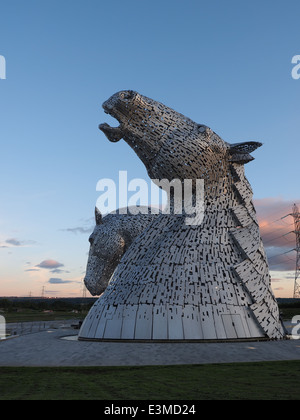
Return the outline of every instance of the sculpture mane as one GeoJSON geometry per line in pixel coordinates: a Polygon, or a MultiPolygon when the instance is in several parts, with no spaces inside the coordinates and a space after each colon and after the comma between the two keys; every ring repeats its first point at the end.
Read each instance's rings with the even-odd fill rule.
{"type": "MultiPolygon", "coordinates": [[[[159,215],[148,228],[137,237],[116,268],[105,292],[95,304],[82,327],[79,335],[80,339],[126,339],[171,340],[266,339],[283,338],[284,334],[276,301],[271,289],[270,275],[252,200],[252,189],[244,173],[244,164],[253,160],[251,154],[262,143],[250,142],[231,144],[223,140],[207,126],[197,123],[160,103],[132,91],[124,91],[116,94],[103,104],[104,110],[118,120],[120,125],[114,128],[105,123],[99,126],[111,142],[118,142],[122,137],[144,163],[151,178],[172,180],[203,179],[205,184],[204,204],[205,212],[202,224],[189,225],[185,224],[186,214],[170,214],[167,219],[159,215]]],[[[197,199],[194,188],[191,193],[193,200],[197,199]]]]}

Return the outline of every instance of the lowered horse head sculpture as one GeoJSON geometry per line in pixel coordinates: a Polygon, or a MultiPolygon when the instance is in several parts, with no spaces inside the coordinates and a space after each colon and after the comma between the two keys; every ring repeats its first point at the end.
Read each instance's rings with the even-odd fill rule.
{"type": "Polygon", "coordinates": [[[115,211],[103,217],[97,206],[95,209],[95,218],[96,224],[93,233],[89,236],[90,248],[86,273],[84,281],[86,287],[93,296],[101,295],[107,287],[111,277],[114,271],[120,262],[123,256],[133,242],[146,228],[153,220],[153,216],[150,208],[140,208],[141,212],[137,214],[131,213],[130,208],[115,211]]]}

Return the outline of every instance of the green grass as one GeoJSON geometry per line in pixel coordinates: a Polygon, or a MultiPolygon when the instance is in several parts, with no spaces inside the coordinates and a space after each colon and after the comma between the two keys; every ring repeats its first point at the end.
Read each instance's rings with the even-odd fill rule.
{"type": "Polygon", "coordinates": [[[289,307],[285,308],[280,308],[280,312],[283,320],[287,321],[291,320],[294,316],[300,315],[300,308],[292,308],[294,307],[288,308],[289,307]]]}
{"type": "Polygon", "coordinates": [[[300,361],[288,361],[286,362],[273,362],[171,366],[121,367],[69,367],[51,368],[41,367],[37,368],[27,367],[0,367],[0,400],[86,400],[90,399],[105,400],[247,400],[300,400],[300,361]]]}

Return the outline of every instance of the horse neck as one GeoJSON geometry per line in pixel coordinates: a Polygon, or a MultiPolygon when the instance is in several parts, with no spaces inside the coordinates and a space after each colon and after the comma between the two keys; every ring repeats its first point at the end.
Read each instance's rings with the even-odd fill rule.
{"type": "MultiPolygon", "coordinates": [[[[202,206],[204,213],[212,217],[204,217],[204,223],[211,224],[215,220],[233,215],[237,226],[243,227],[255,221],[257,225],[256,214],[253,203],[253,194],[252,189],[245,175],[244,165],[233,163],[229,163],[226,171],[220,176],[215,178],[211,177],[204,180],[203,191],[201,192],[193,190],[192,195],[185,201],[183,197],[181,204],[175,203],[174,197],[170,194],[168,203],[170,214],[184,214],[188,216],[184,209],[188,208],[187,201],[192,204],[195,209],[195,204],[200,212],[202,206]],[[243,223],[239,218],[241,219],[240,215],[243,215],[243,223]]],[[[234,227],[231,222],[227,227],[234,227]]],[[[227,220],[222,220],[224,224],[227,220]]]]}
{"type": "Polygon", "coordinates": [[[253,202],[253,191],[249,182],[245,175],[244,165],[238,164],[233,162],[230,167],[231,174],[232,178],[232,186],[234,197],[234,203],[233,210],[235,207],[244,208],[251,217],[257,224],[256,213],[253,202]]]}

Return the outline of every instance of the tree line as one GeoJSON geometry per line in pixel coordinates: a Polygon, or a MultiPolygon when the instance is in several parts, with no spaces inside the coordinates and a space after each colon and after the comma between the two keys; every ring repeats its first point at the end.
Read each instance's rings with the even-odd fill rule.
{"type": "Polygon", "coordinates": [[[96,299],[91,298],[87,299],[33,299],[35,298],[27,299],[18,299],[0,298],[0,309],[1,309],[7,312],[14,311],[19,309],[36,310],[40,311],[44,310],[63,311],[70,311],[74,310],[83,311],[89,310],[91,306],[92,306],[96,299]]]}

